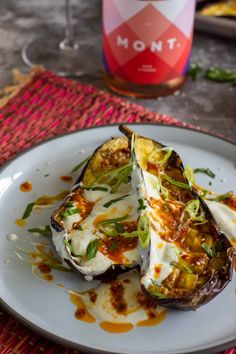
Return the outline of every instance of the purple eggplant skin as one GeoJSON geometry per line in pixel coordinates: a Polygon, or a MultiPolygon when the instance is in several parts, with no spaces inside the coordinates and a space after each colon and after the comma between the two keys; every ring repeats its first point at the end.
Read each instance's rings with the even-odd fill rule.
{"type": "MultiPolygon", "coordinates": [[[[190,186],[193,198],[198,199],[202,208],[205,212],[206,218],[209,222],[213,237],[219,241],[222,241],[222,248],[221,252],[224,252],[227,261],[225,265],[218,270],[211,268],[208,270],[209,278],[207,282],[201,287],[189,293],[186,297],[178,298],[159,298],[148,291],[141,282],[141,287],[144,292],[155,301],[158,305],[172,309],[187,310],[195,310],[210,301],[224,289],[232,279],[235,253],[233,248],[227,238],[221,231],[213,216],[204,200],[199,195],[197,191],[194,187],[190,186]]],[[[142,250],[143,263],[141,267],[140,276],[140,281],[147,272],[149,268],[150,260],[150,246],[146,249],[142,250]]],[[[177,153],[173,151],[172,155],[168,162],[169,166],[177,167],[184,173],[184,167],[181,159],[177,153]]],[[[120,126],[120,131],[126,135],[130,141],[130,145],[133,132],[124,125],[120,126]]],[[[156,143],[161,147],[165,147],[163,145],[154,141],[156,143]]],[[[188,183],[186,178],[186,183],[188,183]]]]}
{"type": "MultiPolygon", "coordinates": [[[[87,170],[93,162],[93,159],[96,155],[102,149],[104,145],[110,142],[112,144],[118,138],[111,138],[96,149],[91,157],[82,170],[76,182],[74,189],[72,187],[72,192],[66,197],[62,205],[57,208],[51,217],[51,225],[54,230],[61,233],[64,229],[63,222],[61,221],[60,214],[63,210],[66,203],[73,200],[76,194],[76,192],[80,190],[80,186],[76,187],[79,183],[84,181],[85,175],[87,170]]],[[[101,280],[106,281],[113,278],[117,277],[118,275],[131,270],[131,269],[135,269],[140,265],[134,264],[125,265],[119,264],[115,264],[111,266],[101,274],[97,275],[93,275],[93,280],[101,280]]],[[[64,259],[65,263],[80,277],[83,278],[87,275],[90,275],[82,272],[76,267],[75,263],[72,259],[64,259]]],[[[130,159],[130,152],[128,146],[128,140],[122,136],[122,140],[125,140],[125,145],[124,149],[128,149],[128,154],[124,151],[124,155],[127,155],[127,159],[130,159]]],[[[127,162],[125,157],[121,165],[126,164],[127,162]]]]}

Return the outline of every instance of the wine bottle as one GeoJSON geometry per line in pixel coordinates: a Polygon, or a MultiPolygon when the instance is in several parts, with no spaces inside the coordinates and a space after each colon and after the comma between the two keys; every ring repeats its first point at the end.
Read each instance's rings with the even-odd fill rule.
{"type": "Polygon", "coordinates": [[[118,93],[136,97],[151,97],[164,96],[172,93],[183,85],[188,69],[192,43],[193,26],[195,9],[195,0],[103,0],[103,55],[105,80],[108,86],[114,91],[118,93]]]}

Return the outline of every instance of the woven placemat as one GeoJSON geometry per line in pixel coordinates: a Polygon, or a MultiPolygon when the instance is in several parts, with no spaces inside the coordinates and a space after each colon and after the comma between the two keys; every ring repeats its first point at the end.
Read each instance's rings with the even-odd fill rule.
{"type": "MultiPolygon", "coordinates": [[[[41,69],[37,69],[30,74],[25,76],[15,70],[16,83],[0,91],[0,164],[2,164],[17,154],[41,141],[69,132],[92,126],[97,126],[118,123],[144,122],[169,124],[179,126],[192,126],[169,116],[155,113],[128,101],[97,89],[93,86],[87,86],[80,83],[57,76],[50,72],[41,69]]],[[[4,310],[0,308],[0,354],[7,354],[34,354],[38,353],[65,354],[78,353],[70,349],[66,349],[59,345],[34,333],[19,322],[8,315],[4,310]]],[[[227,352],[231,354],[236,352],[227,352]]]]}

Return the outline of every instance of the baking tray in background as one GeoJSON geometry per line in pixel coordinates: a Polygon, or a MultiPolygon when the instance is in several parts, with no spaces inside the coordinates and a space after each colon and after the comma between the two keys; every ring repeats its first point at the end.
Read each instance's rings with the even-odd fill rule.
{"type": "Polygon", "coordinates": [[[229,38],[236,40],[236,17],[209,16],[205,16],[200,14],[199,11],[200,10],[205,6],[209,4],[215,3],[219,2],[215,0],[198,0],[197,3],[197,9],[195,19],[195,30],[209,33],[229,38]]]}

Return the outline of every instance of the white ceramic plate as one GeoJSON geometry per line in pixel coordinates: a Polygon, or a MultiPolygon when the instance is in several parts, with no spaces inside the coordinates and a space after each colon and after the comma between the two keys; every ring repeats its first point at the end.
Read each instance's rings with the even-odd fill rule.
{"type": "MultiPolygon", "coordinates": [[[[30,266],[16,258],[14,254],[15,243],[7,241],[6,234],[15,233],[20,236],[19,241],[23,243],[30,237],[26,229],[19,229],[15,224],[15,219],[21,215],[27,203],[44,194],[52,195],[57,193],[67,186],[57,176],[67,175],[72,168],[81,161],[106,139],[120,134],[116,126],[111,126],[85,130],[54,139],[30,149],[13,160],[2,169],[0,176],[0,223],[1,227],[0,250],[1,271],[0,276],[0,292],[2,304],[13,314],[35,330],[52,339],[81,350],[86,350],[90,353],[96,351],[117,353],[156,354],[199,352],[211,352],[236,344],[236,309],[235,278],[222,293],[217,296],[213,301],[194,312],[169,311],[167,319],[160,325],[152,327],[138,327],[128,333],[120,334],[113,334],[105,332],[96,324],[87,324],[74,318],[75,307],[69,300],[68,294],[57,288],[32,276],[30,266]],[[20,184],[27,180],[31,180],[33,184],[33,191],[29,193],[22,193],[19,189],[20,184]],[[6,263],[7,258],[12,261],[6,263]],[[49,173],[49,177],[43,177],[49,173]]],[[[133,125],[132,128],[138,132],[172,146],[178,151],[185,164],[189,164],[193,167],[208,167],[216,173],[216,177],[211,188],[217,192],[224,193],[235,188],[235,166],[236,146],[228,142],[204,133],[172,127],[153,125],[133,125]]],[[[49,209],[39,214],[34,213],[29,219],[27,227],[49,224],[49,209]]],[[[80,279],[74,274],[61,274],[62,280],[71,288],[80,290],[82,285],[80,279]]],[[[204,175],[198,175],[198,182],[207,187],[211,178],[204,175]]]]}

